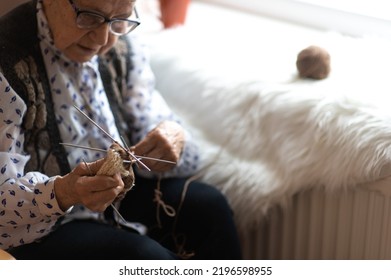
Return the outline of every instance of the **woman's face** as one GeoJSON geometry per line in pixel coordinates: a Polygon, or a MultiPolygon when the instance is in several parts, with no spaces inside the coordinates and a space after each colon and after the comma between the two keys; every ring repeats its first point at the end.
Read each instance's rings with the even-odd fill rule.
{"type": "MultiPolygon", "coordinates": [[[[60,50],[70,59],[76,62],[85,62],[90,60],[94,55],[103,54],[109,50],[118,40],[118,36],[111,33],[109,25],[105,23],[94,29],[82,29],[77,26],[76,21],[76,13],[69,0],[44,0],[44,9],[54,41],[56,47],[60,50]]],[[[92,11],[108,18],[128,18],[132,13],[134,4],[134,0],[73,0],[74,4],[78,9],[92,11]]]]}

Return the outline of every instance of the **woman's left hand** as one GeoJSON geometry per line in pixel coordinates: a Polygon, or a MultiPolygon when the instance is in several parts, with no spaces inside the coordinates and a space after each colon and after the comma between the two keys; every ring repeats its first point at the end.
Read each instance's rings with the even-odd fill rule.
{"type": "MultiPolygon", "coordinates": [[[[163,121],[156,127],[147,134],[145,138],[133,147],[133,150],[136,156],[143,156],[153,158],[160,159],[177,163],[179,161],[183,148],[185,140],[185,133],[183,128],[178,123],[171,121],[163,121]]],[[[170,171],[175,165],[175,164],[146,159],[142,159],[142,161],[151,171],[160,172],[170,171]]]]}

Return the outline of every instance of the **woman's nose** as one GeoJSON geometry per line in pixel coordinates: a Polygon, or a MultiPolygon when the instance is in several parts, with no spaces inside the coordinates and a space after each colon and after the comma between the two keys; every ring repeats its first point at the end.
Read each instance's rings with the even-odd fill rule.
{"type": "Polygon", "coordinates": [[[103,24],[94,30],[93,31],[93,38],[96,43],[102,46],[106,45],[108,41],[110,30],[110,25],[105,23],[103,24]]]}

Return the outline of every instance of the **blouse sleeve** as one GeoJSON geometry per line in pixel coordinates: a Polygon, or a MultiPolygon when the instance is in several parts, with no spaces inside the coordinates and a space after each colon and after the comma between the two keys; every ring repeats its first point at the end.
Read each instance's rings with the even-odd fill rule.
{"type": "MultiPolygon", "coordinates": [[[[133,144],[138,142],[151,130],[159,123],[164,120],[171,120],[183,125],[178,117],[169,107],[164,99],[155,87],[155,78],[150,65],[148,50],[147,45],[143,44],[139,38],[135,37],[129,37],[131,41],[132,51],[131,56],[132,66],[125,96],[125,106],[129,115],[125,117],[131,122],[131,129],[130,134],[132,138],[131,140],[133,144]]],[[[193,174],[198,170],[200,158],[198,147],[189,131],[186,131],[185,146],[180,160],[175,168],[171,171],[163,174],[164,177],[177,176],[188,176],[193,174]]]]}
{"type": "Polygon", "coordinates": [[[32,242],[48,234],[51,230],[58,218],[64,214],[57,203],[54,192],[54,178],[50,178],[43,174],[36,172],[30,172],[24,175],[24,168],[30,157],[23,152],[24,136],[21,127],[23,117],[26,111],[26,106],[24,102],[11,87],[5,77],[0,72],[0,248],[5,249],[32,242]]]}

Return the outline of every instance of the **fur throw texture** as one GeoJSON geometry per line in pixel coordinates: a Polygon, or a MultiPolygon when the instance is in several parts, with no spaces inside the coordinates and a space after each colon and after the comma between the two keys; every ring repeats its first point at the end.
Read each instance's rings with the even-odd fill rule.
{"type": "MultiPolygon", "coordinates": [[[[155,37],[157,48],[152,51],[153,69],[157,77],[158,88],[171,106],[182,118],[198,139],[204,152],[204,168],[202,179],[214,185],[226,194],[235,213],[239,226],[246,226],[257,221],[274,203],[283,203],[297,193],[308,188],[324,188],[330,191],[361,187],[391,175],[391,111],[382,96],[390,95],[389,88],[380,82],[376,85],[358,80],[347,74],[356,72],[355,65],[347,65],[338,60],[338,53],[334,52],[335,66],[341,66],[340,71],[352,69],[344,72],[345,80],[339,74],[338,70],[333,71],[335,76],[323,82],[308,81],[289,77],[282,82],[237,78],[243,76],[241,65],[235,65],[238,75],[232,75],[216,70],[231,66],[230,64],[220,65],[221,61],[212,54],[203,58],[204,65],[194,57],[194,49],[189,51],[190,43],[182,43],[186,39],[173,32],[155,37]],[[163,40],[176,48],[162,48],[163,40]]],[[[287,65],[294,63],[294,55],[291,61],[286,61],[287,65]]],[[[346,45],[352,43],[344,41],[346,45]]]]}

